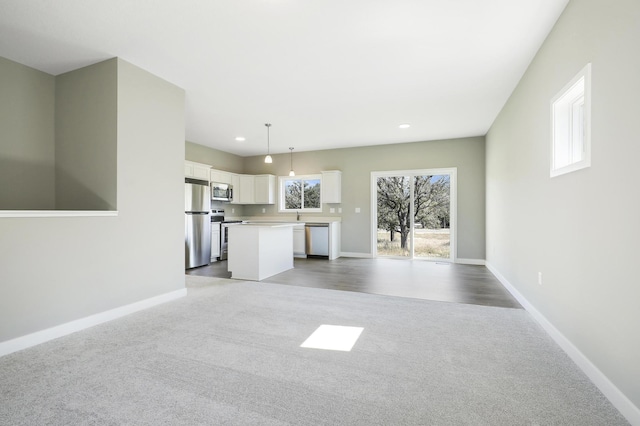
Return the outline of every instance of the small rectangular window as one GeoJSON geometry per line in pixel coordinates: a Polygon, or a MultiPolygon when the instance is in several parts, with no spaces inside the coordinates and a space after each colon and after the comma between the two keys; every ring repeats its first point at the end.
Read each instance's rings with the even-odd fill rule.
{"type": "Polygon", "coordinates": [[[591,96],[591,64],[587,64],[553,99],[551,105],[551,159],[550,176],[553,177],[591,166],[590,116],[591,96]]]}
{"type": "Polygon", "coordinates": [[[285,177],[279,177],[279,190],[280,195],[279,206],[279,212],[295,211],[321,212],[321,175],[309,175],[307,176],[285,177]]]}

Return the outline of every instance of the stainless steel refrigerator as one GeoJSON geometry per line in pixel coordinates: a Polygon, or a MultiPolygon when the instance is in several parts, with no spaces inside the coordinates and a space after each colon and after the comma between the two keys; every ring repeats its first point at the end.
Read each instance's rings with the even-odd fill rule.
{"type": "Polygon", "coordinates": [[[211,202],[208,182],[191,179],[186,179],[185,184],[185,268],[187,269],[209,264],[211,255],[211,233],[210,210],[211,202]]]}

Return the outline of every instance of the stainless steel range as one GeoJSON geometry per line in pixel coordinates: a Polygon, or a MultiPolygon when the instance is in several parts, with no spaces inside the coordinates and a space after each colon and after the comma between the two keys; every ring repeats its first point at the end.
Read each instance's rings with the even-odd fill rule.
{"type": "Polygon", "coordinates": [[[217,258],[220,260],[227,260],[228,256],[228,226],[243,222],[240,220],[225,220],[224,215],[224,210],[220,209],[221,210],[211,210],[211,222],[212,226],[220,226],[220,256],[217,258]]]}
{"type": "Polygon", "coordinates": [[[228,256],[228,227],[236,225],[243,222],[240,220],[224,220],[221,224],[221,228],[220,239],[221,243],[220,254],[220,260],[227,260],[228,256]]]}

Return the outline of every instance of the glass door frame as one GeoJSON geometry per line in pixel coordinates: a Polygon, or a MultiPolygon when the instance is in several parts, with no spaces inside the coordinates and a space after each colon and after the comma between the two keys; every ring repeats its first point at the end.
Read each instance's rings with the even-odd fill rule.
{"type": "Polygon", "coordinates": [[[371,254],[373,258],[378,258],[377,247],[377,226],[378,222],[377,213],[377,179],[383,177],[392,177],[409,176],[410,180],[410,195],[411,209],[414,209],[414,176],[437,175],[448,175],[450,178],[450,254],[448,259],[443,259],[415,257],[415,248],[413,232],[414,230],[414,214],[410,214],[411,239],[410,243],[411,247],[411,251],[410,256],[397,258],[415,260],[442,261],[455,263],[457,259],[457,167],[451,168],[423,169],[411,170],[377,171],[371,171],[371,233],[371,254]]]}

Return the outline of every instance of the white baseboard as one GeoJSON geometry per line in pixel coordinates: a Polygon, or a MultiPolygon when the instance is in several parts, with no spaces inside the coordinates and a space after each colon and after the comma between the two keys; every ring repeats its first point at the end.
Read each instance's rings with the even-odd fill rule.
{"type": "MultiPolygon", "coordinates": [[[[463,264],[485,266],[485,259],[473,259],[457,258],[454,263],[463,264]]],[[[341,252],[339,257],[358,258],[373,258],[373,255],[370,253],[348,252],[341,252]]],[[[432,258],[428,260],[433,260],[432,258]]]]}
{"type": "Polygon", "coordinates": [[[491,264],[487,262],[486,266],[504,286],[546,331],[574,362],[589,378],[609,400],[632,425],[640,425],[640,409],[629,400],[582,352],[548,320],[491,264]]]}
{"type": "Polygon", "coordinates": [[[456,258],[454,263],[460,264],[473,265],[484,266],[486,262],[485,261],[484,259],[474,259],[456,258]]]}
{"type": "Polygon", "coordinates": [[[372,258],[372,254],[370,253],[347,252],[346,252],[340,252],[340,257],[360,258],[372,258]]]}
{"type": "Polygon", "coordinates": [[[187,289],[185,288],[130,304],[73,321],[13,339],[8,341],[0,342],[0,356],[2,356],[40,344],[84,329],[128,315],[132,313],[180,298],[187,295],[187,289]]]}

